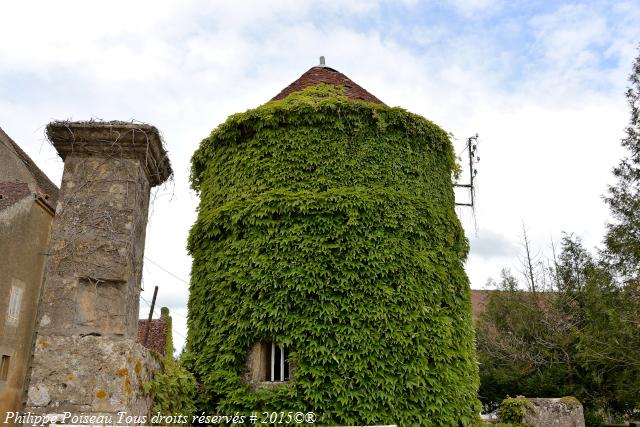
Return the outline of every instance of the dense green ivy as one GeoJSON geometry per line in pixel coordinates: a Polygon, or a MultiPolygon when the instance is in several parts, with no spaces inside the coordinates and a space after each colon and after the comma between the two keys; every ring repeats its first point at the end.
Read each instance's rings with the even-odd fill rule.
{"type": "Polygon", "coordinates": [[[468,280],[462,266],[469,248],[455,211],[451,178],[457,167],[449,136],[432,122],[401,109],[356,101],[342,96],[339,88],[320,85],[231,117],[204,139],[192,159],[192,187],[201,194],[198,218],[189,235],[188,249],[193,258],[189,305],[187,359],[203,388],[202,403],[208,412],[230,414],[236,411],[315,411],[325,424],[465,425],[475,422],[480,407],[476,399],[478,380],[468,280]],[[296,374],[287,386],[254,390],[242,381],[250,345],[262,341],[275,341],[290,346],[296,374]]]}
{"type": "Polygon", "coordinates": [[[168,307],[161,307],[161,318],[164,319],[167,325],[166,328],[165,346],[164,355],[164,363],[167,364],[175,363],[174,355],[173,336],[173,332],[172,317],[170,316],[168,307]]]}
{"type": "Polygon", "coordinates": [[[162,371],[155,374],[153,378],[143,384],[143,389],[146,394],[151,396],[153,400],[152,414],[151,423],[155,425],[191,425],[192,416],[196,411],[195,400],[197,392],[197,384],[193,374],[179,364],[174,362],[168,364],[165,360],[162,371]],[[177,418],[177,416],[183,416],[183,418],[177,418]],[[172,417],[167,419],[163,417],[172,417]]]}
{"type": "Polygon", "coordinates": [[[161,318],[165,320],[167,324],[165,344],[165,353],[162,362],[162,371],[156,373],[153,378],[143,384],[143,389],[146,394],[151,396],[153,400],[152,415],[152,425],[184,425],[186,420],[186,425],[191,425],[191,417],[196,411],[195,400],[197,392],[197,384],[192,373],[183,367],[181,361],[174,358],[172,318],[167,307],[161,307],[161,318]],[[175,419],[174,415],[182,415],[187,418],[175,419]],[[160,415],[173,418],[159,418],[160,415]]]}

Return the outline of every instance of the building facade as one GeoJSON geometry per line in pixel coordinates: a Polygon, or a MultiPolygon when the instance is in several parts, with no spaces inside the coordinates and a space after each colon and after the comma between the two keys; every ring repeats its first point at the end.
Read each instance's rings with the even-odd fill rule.
{"type": "Polygon", "coordinates": [[[0,255],[0,339],[0,416],[4,419],[5,412],[21,410],[23,398],[23,387],[27,377],[38,304],[41,288],[51,225],[54,215],[58,189],[35,164],[32,159],[0,128],[0,255]]]}

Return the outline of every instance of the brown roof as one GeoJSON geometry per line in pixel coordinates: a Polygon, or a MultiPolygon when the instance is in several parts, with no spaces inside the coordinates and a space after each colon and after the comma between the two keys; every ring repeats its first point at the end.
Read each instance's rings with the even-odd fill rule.
{"type": "Polygon", "coordinates": [[[350,98],[361,100],[368,102],[385,105],[385,104],[373,95],[343,74],[334,69],[324,66],[315,66],[310,69],[299,78],[284,89],[271,100],[278,100],[286,98],[290,94],[318,84],[323,83],[335,86],[343,86],[346,91],[345,95],[350,98]]]}
{"type": "MultiPolygon", "coordinates": [[[[165,355],[166,342],[168,330],[168,324],[166,320],[162,318],[158,319],[152,319],[151,322],[147,344],[145,347],[162,355],[165,355]]],[[[144,339],[148,320],[142,320],[141,318],[138,322],[138,331],[137,342],[144,345],[144,339]]]]}
{"type": "MultiPolygon", "coordinates": [[[[472,289],[471,291],[472,309],[473,319],[478,320],[479,316],[485,311],[491,295],[501,292],[509,292],[497,289],[487,290],[478,290],[472,289]]],[[[544,291],[534,294],[529,291],[522,290],[518,290],[517,294],[525,298],[530,298],[531,303],[536,304],[540,304],[543,309],[550,299],[559,294],[554,292],[544,291]]]]}
{"type": "Polygon", "coordinates": [[[488,298],[491,292],[498,292],[495,290],[477,290],[471,289],[472,295],[471,294],[472,305],[472,309],[473,319],[477,320],[480,315],[485,311],[486,304],[488,303],[488,298]]]}
{"type": "Polygon", "coordinates": [[[58,188],[23,150],[0,128],[0,143],[5,143],[14,151],[19,159],[23,162],[27,169],[33,177],[40,193],[48,205],[55,211],[57,201],[59,192],[58,188]]]}

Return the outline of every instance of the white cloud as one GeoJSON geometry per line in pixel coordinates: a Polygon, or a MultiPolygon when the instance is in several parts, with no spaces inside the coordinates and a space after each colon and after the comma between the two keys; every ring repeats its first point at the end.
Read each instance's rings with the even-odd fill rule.
{"type": "Polygon", "coordinates": [[[489,11],[498,5],[498,0],[448,0],[448,2],[454,7],[462,14],[466,16],[470,17],[479,12],[485,12],[489,11]]]}
{"type": "Polygon", "coordinates": [[[590,52],[591,47],[595,45],[604,45],[612,35],[607,32],[607,19],[597,10],[586,5],[569,4],[561,7],[552,13],[541,16],[537,16],[530,20],[534,29],[537,41],[541,44],[546,58],[564,66],[568,65],[579,66],[586,64],[592,64],[596,59],[590,52]]]}
{"type": "Polygon", "coordinates": [[[477,256],[487,259],[498,257],[507,257],[511,256],[519,250],[512,241],[504,236],[492,230],[479,230],[478,232],[471,235],[470,238],[470,244],[472,252],[477,256]]]}
{"type": "MultiPolygon", "coordinates": [[[[480,31],[469,31],[440,22],[431,26],[410,25],[387,34],[381,26],[354,28],[349,20],[379,14],[381,3],[366,1],[316,3],[286,0],[273,2],[112,2],[101,10],[86,2],[28,2],[7,3],[3,11],[5,25],[0,28],[0,124],[57,183],[62,174],[62,164],[49,144],[42,144],[42,126],[54,119],[100,117],[106,119],[139,119],[156,125],[165,136],[175,174],[175,188],[155,202],[147,234],[146,255],[172,273],[188,281],[191,265],[185,249],[187,233],[195,218],[196,197],[188,188],[189,159],[199,142],[230,114],[263,104],[325,55],[329,65],[337,68],[390,105],[400,105],[434,121],[458,137],[459,148],[465,137],[480,132],[480,156],[477,218],[480,244],[488,239],[489,247],[473,246],[467,267],[473,287],[482,287],[489,275],[497,275],[501,267],[515,262],[514,254],[523,218],[528,223],[534,244],[543,249],[562,229],[583,235],[587,246],[598,244],[607,212],[600,198],[610,180],[610,170],[620,157],[619,141],[628,118],[623,91],[640,32],[636,24],[640,8],[631,2],[619,3],[613,13],[619,16],[615,28],[601,16],[584,7],[570,5],[529,21],[537,37],[531,52],[507,51],[480,31]],[[420,51],[403,44],[401,35],[420,42],[420,51]],[[524,70],[520,81],[506,80],[512,69],[524,70]],[[543,58],[532,64],[522,63],[523,54],[543,58]],[[613,61],[614,66],[602,69],[603,58],[613,61]],[[20,79],[30,79],[34,84],[18,86],[20,79]],[[609,83],[602,88],[593,83],[602,79],[609,83]]],[[[145,298],[150,300],[154,284],[160,286],[158,306],[181,307],[179,312],[186,315],[187,285],[147,261],[144,272],[145,298]]],[[[501,9],[497,1],[454,2],[460,13],[484,13],[501,9]]],[[[178,315],[173,320],[177,332],[186,335],[186,320],[178,315]]],[[[470,235],[474,234],[468,212],[461,211],[470,235]]],[[[419,7],[419,2],[398,2],[403,7],[419,7]]]]}

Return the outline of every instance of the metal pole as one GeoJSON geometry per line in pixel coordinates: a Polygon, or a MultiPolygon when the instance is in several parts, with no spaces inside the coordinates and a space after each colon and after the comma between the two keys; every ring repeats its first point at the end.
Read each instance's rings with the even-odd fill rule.
{"type": "Polygon", "coordinates": [[[153,297],[151,305],[148,319],[145,332],[144,342],[144,346],[146,347],[148,339],[149,332],[153,314],[158,290],[158,286],[155,286],[153,297]]]}
{"type": "Polygon", "coordinates": [[[470,170],[470,187],[471,205],[473,208],[474,204],[474,174],[473,161],[474,151],[472,151],[472,137],[468,139],[469,164],[470,170]]]}

